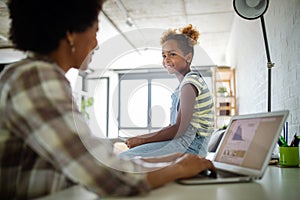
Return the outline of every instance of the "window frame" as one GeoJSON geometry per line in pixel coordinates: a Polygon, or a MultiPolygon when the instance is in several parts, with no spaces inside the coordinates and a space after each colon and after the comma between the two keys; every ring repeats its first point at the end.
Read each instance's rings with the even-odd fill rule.
{"type": "Polygon", "coordinates": [[[152,103],[151,96],[152,92],[151,88],[153,79],[175,79],[177,80],[175,76],[171,75],[164,71],[160,71],[162,72],[155,72],[141,73],[137,72],[125,73],[119,73],[119,78],[118,105],[118,136],[120,136],[120,132],[123,130],[139,130],[151,132],[151,131],[156,130],[163,128],[164,127],[153,127],[151,121],[151,107],[152,103]],[[147,125],[146,127],[126,126],[121,126],[121,109],[122,111],[121,104],[121,85],[123,80],[140,80],[142,79],[146,79],[148,84],[148,88],[147,107],[147,114],[146,112],[147,118],[147,125]]]}

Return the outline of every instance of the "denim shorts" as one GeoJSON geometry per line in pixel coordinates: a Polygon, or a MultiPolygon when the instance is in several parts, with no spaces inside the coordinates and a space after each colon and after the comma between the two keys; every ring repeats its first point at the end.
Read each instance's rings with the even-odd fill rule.
{"type": "Polygon", "coordinates": [[[207,149],[208,143],[210,136],[201,136],[197,134],[197,129],[190,125],[187,130],[185,134],[177,138],[171,140],[144,144],[133,148],[119,154],[119,157],[129,159],[137,156],[146,157],[150,157],[161,156],[170,154],[175,153],[190,153],[198,155],[205,157],[207,153],[207,149]]]}

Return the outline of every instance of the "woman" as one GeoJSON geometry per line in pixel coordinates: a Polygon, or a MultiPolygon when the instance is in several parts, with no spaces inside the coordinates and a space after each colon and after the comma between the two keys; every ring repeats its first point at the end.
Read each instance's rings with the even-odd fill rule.
{"type": "Polygon", "coordinates": [[[98,16],[103,4],[103,0],[52,0],[48,1],[32,0],[10,0],[8,4],[11,21],[10,38],[17,49],[28,52],[28,57],[25,59],[6,67],[0,76],[0,182],[0,199],[29,199],[41,197],[70,187],[79,184],[101,196],[118,195],[136,195],[148,192],[153,189],[180,178],[193,176],[202,171],[209,168],[215,170],[211,162],[197,156],[175,154],[168,157],[151,159],[151,162],[169,162],[167,166],[158,170],[145,169],[142,159],[138,162],[121,160],[105,148],[105,144],[98,139],[92,138],[91,133],[82,115],[78,110],[72,96],[70,84],[64,75],[71,67],[86,69],[91,54],[97,45],[96,34],[98,30],[98,16]],[[93,153],[99,150],[105,161],[97,159],[93,153]],[[139,173],[133,173],[130,169],[137,169],[139,173]],[[109,166],[118,166],[118,168],[113,168],[109,166]]]}
{"type": "Polygon", "coordinates": [[[174,152],[189,153],[206,156],[207,152],[207,147],[210,136],[213,130],[214,123],[213,100],[209,90],[204,80],[199,72],[191,70],[190,66],[194,55],[194,47],[197,43],[199,33],[191,24],[181,29],[169,30],[163,34],[161,38],[163,65],[170,74],[175,74],[180,83],[179,87],[172,96],[173,101],[171,111],[171,122],[169,126],[157,132],[147,134],[130,138],[125,142],[130,149],[120,154],[120,157],[124,157],[131,158],[137,156],[146,157],[166,155],[174,152]]]}

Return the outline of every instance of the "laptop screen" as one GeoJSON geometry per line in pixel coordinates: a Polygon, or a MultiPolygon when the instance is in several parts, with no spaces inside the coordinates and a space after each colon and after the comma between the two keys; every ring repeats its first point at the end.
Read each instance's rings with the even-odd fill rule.
{"type": "Polygon", "coordinates": [[[272,114],[272,113],[244,116],[237,116],[233,117],[221,143],[216,153],[214,160],[216,162],[239,166],[253,169],[254,170],[261,170],[269,155],[270,157],[274,147],[274,144],[278,139],[279,133],[281,132],[282,126],[287,116],[287,113],[278,113],[272,114]]]}

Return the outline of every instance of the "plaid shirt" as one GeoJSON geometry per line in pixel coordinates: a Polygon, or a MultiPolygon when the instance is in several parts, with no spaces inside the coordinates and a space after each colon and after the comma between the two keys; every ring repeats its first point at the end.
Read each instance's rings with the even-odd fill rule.
{"type": "Polygon", "coordinates": [[[34,60],[29,58],[5,68],[0,77],[0,199],[26,199],[44,196],[77,184],[81,184],[101,196],[132,195],[147,193],[149,189],[144,173],[129,173],[125,171],[140,170],[140,166],[132,162],[119,159],[107,148],[113,146],[104,142],[97,138],[92,138],[91,133],[83,117],[75,105],[69,83],[61,69],[55,64],[41,60],[34,60]]]}

